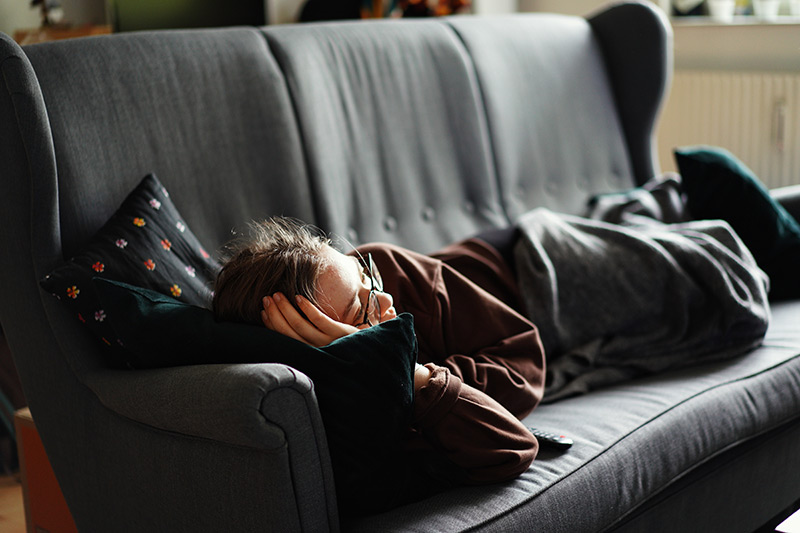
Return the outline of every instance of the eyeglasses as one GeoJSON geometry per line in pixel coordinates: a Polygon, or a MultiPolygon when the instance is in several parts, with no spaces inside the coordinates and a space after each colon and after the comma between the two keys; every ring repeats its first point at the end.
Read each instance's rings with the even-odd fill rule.
{"type": "Polygon", "coordinates": [[[369,277],[370,283],[370,289],[364,312],[364,317],[362,321],[355,326],[359,327],[364,325],[373,326],[378,324],[382,315],[380,304],[376,292],[383,292],[383,284],[381,276],[373,261],[372,254],[368,253],[366,259],[356,252],[359,260],[364,270],[363,273],[369,277]]]}

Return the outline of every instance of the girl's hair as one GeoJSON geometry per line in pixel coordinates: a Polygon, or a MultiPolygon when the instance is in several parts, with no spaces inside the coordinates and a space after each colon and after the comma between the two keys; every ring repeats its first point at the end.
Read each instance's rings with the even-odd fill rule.
{"type": "Polygon", "coordinates": [[[264,221],[250,223],[250,235],[229,245],[228,250],[229,257],[216,278],[212,307],[216,320],[231,321],[261,325],[260,313],[264,296],[280,292],[287,296],[294,305],[294,295],[302,295],[316,305],[316,284],[319,275],[329,262],[324,250],[331,242],[316,228],[293,219],[282,217],[274,217],[264,221]]]}

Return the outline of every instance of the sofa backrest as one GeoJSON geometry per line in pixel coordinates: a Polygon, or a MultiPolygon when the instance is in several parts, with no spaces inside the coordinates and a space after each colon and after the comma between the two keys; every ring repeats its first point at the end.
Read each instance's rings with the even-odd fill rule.
{"type": "Polygon", "coordinates": [[[386,241],[428,252],[481,230],[511,224],[517,216],[539,205],[570,213],[581,213],[588,197],[596,193],[624,189],[646,181],[659,171],[654,159],[653,130],[669,82],[671,41],[667,22],[651,4],[621,4],[588,19],[567,16],[534,14],[485,18],[453,17],[441,20],[360,22],[265,28],[264,33],[289,87],[303,144],[317,219],[322,227],[356,244],[373,241],[386,241]]]}
{"type": "Polygon", "coordinates": [[[483,229],[507,225],[520,213],[543,204],[560,211],[578,212],[589,195],[641,183],[658,170],[651,158],[652,129],[671,66],[662,22],[654,9],[636,3],[617,7],[619,18],[639,16],[608,37],[607,24],[567,16],[456,17],[433,21],[320,24],[303,26],[129,34],[27,47],[26,51],[45,101],[41,126],[50,128],[56,173],[47,206],[35,201],[54,239],[44,271],[96,231],[142,175],[154,171],[175,195],[175,201],[203,242],[216,249],[249,219],[278,214],[297,216],[358,244],[381,239],[426,252],[483,229]],[[626,65],[661,90],[645,91],[624,79],[615,65],[626,65]],[[633,53],[618,44],[654,32],[650,40],[664,48],[633,53]],[[625,124],[630,115],[642,124],[625,124]],[[619,86],[629,90],[621,100],[619,86]]]}
{"type": "Polygon", "coordinates": [[[475,19],[453,19],[451,23],[465,44],[475,65],[482,92],[496,170],[504,206],[511,220],[534,207],[545,206],[558,211],[578,213],[585,207],[586,198],[593,193],[630,187],[635,183],[630,156],[601,47],[588,21],[580,18],[554,15],[533,16],[497,17],[478,24],[475,19]]]}
{"type": "Polygon", "coordinates": [[[498,192],[484,112],[474,68],[462,42],[447,24],[437,21],[384,21],[368,24],[357,22],[265,29],[266,38],[287,79],[294,100],[314,194],[316,211],[323,227],[357,244],[373,241],[388,241],[428,252],[465,235],[507,223],[498,192]]]}
{"type": "Polygon", "coordinates": [[[154,171],[167,187],[182,214],[211,249],[229,239],[231,229],[241,226],[242,216],[264,217],[278,212],[314,221],[300,139],[286,83],[262,36],[255,29],[228,29],[220,30],[118,34],[109,39],[91,39],[50,43],[25,49],[44,97],[51,132],[56,165],[58,210],[51,210],[53,231],[59,234],[64,257],[99,228],[144,175],[154,171]]]}

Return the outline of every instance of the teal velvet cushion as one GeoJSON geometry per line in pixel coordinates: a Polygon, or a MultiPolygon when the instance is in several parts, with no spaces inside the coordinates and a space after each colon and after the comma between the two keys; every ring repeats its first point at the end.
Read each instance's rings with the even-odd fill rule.
{"type": "Polygon", "coordinates": [[[400,454],[399,445],[409,425],[413,398],[413,374],[417,348],[412,316],[406,313],[395,319],[347,336],[318,349],[262,327],[236,323],[216,322],[210,310],[181,302],[157,292],[119,282],[95,278],[94,284],[107,314],[107,319],[129,355],[129,365],[134,368],[151,368],[185,365],[225,363],[279,363],[288,365],[302,372],[312,379],[329,446],[340,509],[345,516],[384,508],[398,497],[394,481],[387,476],[387,465],[396,463],[400,454]]]}
{"type": "Polygon", "coordinates": [[[716,147],[699,146],[675,149],[675,155],[687,200],[687,208],[694,219],[722,219],[729,223],[749,248],[758,264],[770,278],[770,299],[800,298],[800,225],[782,206],[771,197],[767,189],[749,168],[728,151],[716,147]]]}

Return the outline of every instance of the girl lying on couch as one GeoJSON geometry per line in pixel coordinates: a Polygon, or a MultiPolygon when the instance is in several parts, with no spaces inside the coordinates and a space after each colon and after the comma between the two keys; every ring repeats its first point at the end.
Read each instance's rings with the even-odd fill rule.
{"type": "MultiPolygon", "coordinates": [[[[323,346],[364,328],[395,318],[400,313],[411,313],[418,342],[418,363],[414,375],[414,412],[403,446],[418,462],[420,476],[450,483],[491,483],[510,479],[525,471],[537,453],[538,443],[518,420],[530,413],[542,399],[553,400],[647,373],[738,355],[760,343],[768,324],[767,279],[735,231],[724,221],[672,221],[669,225],[635,213],[630,224],[616,224],[537,209],[519,218],[515,227],[482,234],[426,256],[389,244],[369,244],[343,255],[307,226],[282,218],[255,225],[255,237],[242,243],[217,277],[213,307],[217,320],[258,324],[312,346],[323,346]]],[[[665,192],[674,185],[665,180],[657,185],[665,192]]]]}
{"type": "Polygon", "coordinates": [[[309,226],[281,217],[253,225],[253,238],[242,243],[221,270],[216,281],[213,308],[217,320],[260,324],[312,346],[324,346],[343,336],[394,318],[403,311],[413,314],[419,349],[415,373],[413,416],[402,448],[417,460],[420,480],[430,478],[448,484],[482,484],[510,480],[525,471],[538,453],[537,441],[519,419],[530,413],[542,397],[544,382],[544,355],[536,326],[502,299],[513,297],[512,273],[494,248],[477,239],[454,245],[430,257],[387,244],[372,244],[343,255],[309,226]]]}

